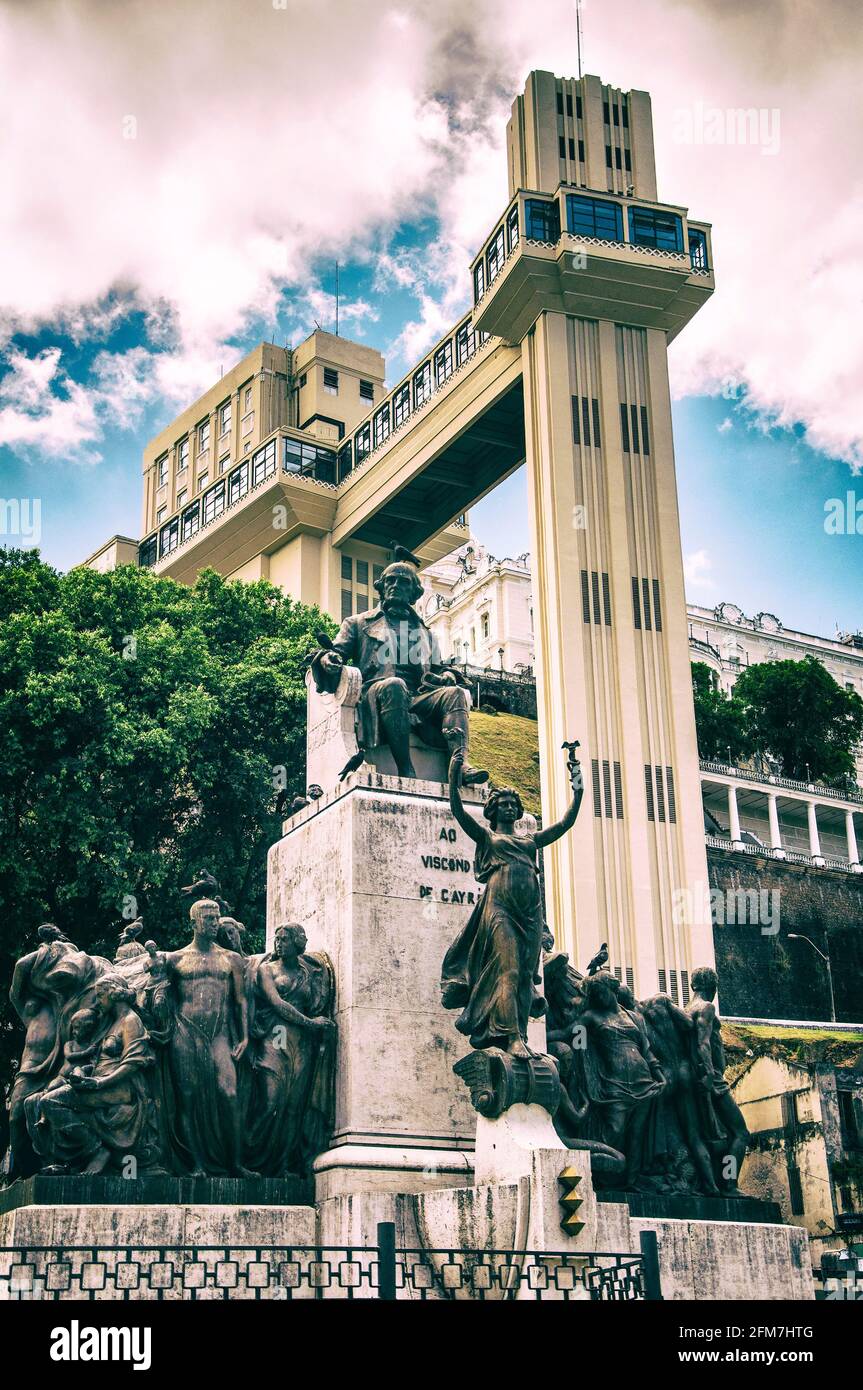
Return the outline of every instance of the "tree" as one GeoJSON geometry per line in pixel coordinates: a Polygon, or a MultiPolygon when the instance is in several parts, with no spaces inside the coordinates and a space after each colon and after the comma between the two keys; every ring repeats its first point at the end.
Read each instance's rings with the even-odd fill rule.
{"type": "Polygon", "coordinates": [[[749,756],[752,750],[751,741],[739,702],[714,686],[711,669],[704,663],[698,662],[692,664],[692,678],[698,748],[700,758],[707,760],[735,763],[749,756]]]}
{"type": "Polygon", "coordinates": [[[855,773],[855,752],[863,735],[863,700],[854,692],[842,688],[816,658],[808,654],[802,661],[789,660],[766,662],[746,667],[737,680],[733,694],[755,748],[778,759],[786,777],[821,781],[840,786],[855,773]]]}
{"type": "Polygon", "coordinates": [[[188,915],[178,891],[202,867],[211,868],[258,949],[263,942],[267,847],[281,835],[274,803],[282,769],[289,794],[305,786],[305,717],[304,656],[315,644],[314,629],[335,630],[320,610],[296,603],[265,581],[245,585],[204,570],[192,588],[129,566],[104,575],[82,568],[60,576],[32,552],[0,551],[0,977],[0,1082],[7,1086],[19,1044],[17,1021],[6,999],[14,959],[34,946],[36,927],[53,920],[82,948],[112,957],[121,920],[143,913],[146,933],[167,948],[180,944],[189,933],[188,915]]]}

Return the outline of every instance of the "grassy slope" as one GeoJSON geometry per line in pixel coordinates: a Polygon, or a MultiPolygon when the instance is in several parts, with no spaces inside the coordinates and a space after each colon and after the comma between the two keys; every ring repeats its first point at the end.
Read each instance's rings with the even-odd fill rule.
{"type": "Polygon", "coordinates": [[[530,719],[508,714],[490,715],[473,711],[470,716],[471,743],[469,756],[472,764],[489,770],[492,781],[498,785],[510,785],[519,792],[526,809],[537,814],[540,810],[540,786],[537,723],[530,719]]]}

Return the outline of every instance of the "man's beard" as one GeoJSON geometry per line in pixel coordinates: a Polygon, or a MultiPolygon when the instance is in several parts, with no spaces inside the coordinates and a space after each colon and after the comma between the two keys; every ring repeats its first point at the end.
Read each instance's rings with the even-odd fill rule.
{"type": "Polygon", "coordinates": [[[414,611],[412,606],[408,600],[393,598],[383,600],[381,606],[385,614],[400,617],[407,617],[414,611]]]}

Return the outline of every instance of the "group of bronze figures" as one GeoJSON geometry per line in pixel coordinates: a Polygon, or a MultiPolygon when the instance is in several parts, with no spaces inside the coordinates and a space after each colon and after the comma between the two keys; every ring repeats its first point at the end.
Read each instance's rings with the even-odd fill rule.
{"type": "MultiPolygon", "coordinates": [[[[467,764],[469,696],[455,668],[440,662],[432,636],[414,607],[422,591],[415,556],[394,545],[396,557],[376,582],[380,606],[345,620],[335,642],[325,635],[308,659],[319,690],[335,689],[346,661],[362,671],[357,764],[381,744],[389,747],[401,776],[414,777],[410,735],[450,755],[449,788],[452,816],[475,843],[475,875],[485,890],[442,962],[442,1000],[475,1050],[455,1065],[480,1113],[493,1117],[520,1100],[544,1104],[566,1146],[591,1150],[596,1178],[614,1186],[662,1191],[733,1192],[746,1144],[746,1128],[724,1077],[724,1059],[715,1008],[716,977],[709,968],[692,972],[693,998],[684,1009],[663,993],[640,1002],[607,970],[604,949],[581,976],[545,931],[538,854],[574,826],[583,795],[575,744],[566,744],[572,802],[559,822],[523,834],[523,806],[516,790],[491,787],[479,823],[461,801],[461,785],[485,782],[488,774],[467,764]],[[528,1041],[529,1021],[546,1015],[548,1052],[538,1054],[528,1041]]],[[[193,939],[180,951],[161,952],[151,940],[140,944],[141,921],[125,928],[113,962],[82,952],[53,924],[39,928],[39,945],[15,965],[11,996],[25,1030],[24,1052],[11,1095],[11,1177],[42,1171],[279,1176],[306,1172],[331,1130],[335,1049],[333,974],[325,955],[306,952],[306,932],[297,924],[279,927],[271,953],[245,957],[242,934],[209,871],[183,891],[192,902],[193,939]]]]}
{"type": "Polygon", "coordinates": [[[213,897],[200,897],[191,905],[192,939],[182,950],[161,952],[153,941],[140,944],[141,921],[126,926],[113,961],[82,951],[52,923],[38,928],[39,946],[16,963],[10,996],[25,1029],[24,1049],[10,1097],[10,1180],[37,1172],[103,1174],[252,1175],[282,1176],[304,1173],[322,1146],[331,1123],[334,1060],[333,981],[329,960],[321,954],[306,954],[306,934],[299,924],[280,927],[271,953],[248,957],[241,954],[242,926],[222,911],[227,905],[213,897]]]}
{"type": "Polygon", "coordinates": [[[573,744],[566,745],[573,795],[562,820],[533,834],[517,832],[523,809],[518,793],[505,787],[492,790],[484,806],[485,829],[466,812],[460,793],[462,753],[456,751],[450,765],[450,803],[455,818],[477,845],[475,875],[486,886],[481,900],[444,959],[441,991],[445,1007],[461,1009],[456,1025],[477,1051],[456,1065],[479,1112],[494,1118],[516,1101],[537,1100],[552,1114],[558,1135],[569,1148],[591,1150],[593,1172],[599,1183],[628,1190],[699,1193],[708,1196],[737,1194],[737,1178],[747,1145],[747,1128],[725,1078],[724,1052],[714,1003],[718,980],[710,967],[692,971],[693,998],[684,1009],[663,993],[640,1002],[605,966],[609,956],[605,947],[590,963],[586,977],[579,973],[544,928],[537,851],[561,837],[575,823],[584,789],[573,744]],[[528,1043],[529,1019],[546,1015],[546,1054],[537,1054],[528,1043]]]}

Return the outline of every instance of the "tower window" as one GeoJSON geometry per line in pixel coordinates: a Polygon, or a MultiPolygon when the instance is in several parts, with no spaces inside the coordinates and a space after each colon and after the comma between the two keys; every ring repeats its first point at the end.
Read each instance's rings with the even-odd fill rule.
{"type": "Polygon", "coordinates": [[[559,204],[555,201],[535,199],[525,199],[526,238],[551,243],[556,243],[560,238],[560,221],[559,204]]]}
{"type": "Polygon", "coordinates": [[[430,397],[432,391],[431,362],[427,361],[414,374],[413,381],[415,409],[419,407],[430,397]]]}
{"type": "Polygon", "coordinates": [[[683,234],[681,218],[677,215],[640,207],[629,207],[629,226],[630,240],[633,244],[652,247],[669,252],[681,252],[683,248],[683,234]]]}
{"type": "Polygon", "coordinates": [[[359,394],[361,399],[370,401],[374,401],[374,386],[372,382],[364,380],[360,380],[359,385],[359,394]]]}
{"type": "Polygon", "coordinates": [[[339,375],[337,370],[325,367],[323,370],[323,388],[326,393],[334,395],[338,395],[339,383],[339,375]]]}
{"type": "Polygon", "coordinates": [[[373,441],[376,448],[385,441],[390,432],[390,409],[387,403],[382,408],[377,411],[373,419],[373,441]]]}

